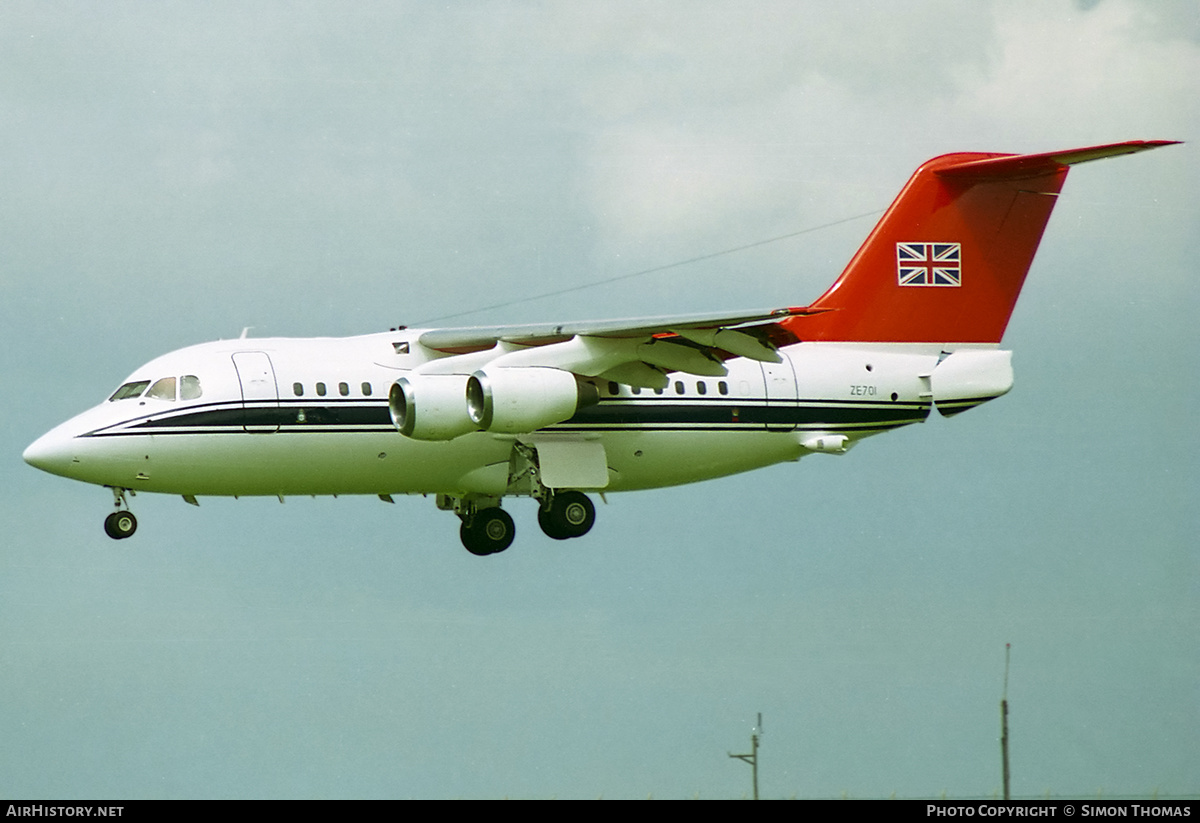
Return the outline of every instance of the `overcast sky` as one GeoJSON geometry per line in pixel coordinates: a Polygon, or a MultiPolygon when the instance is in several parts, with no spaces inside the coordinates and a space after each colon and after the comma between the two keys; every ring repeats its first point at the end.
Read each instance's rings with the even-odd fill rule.
{"type": "Polygon", "coordinates": [[[990,796],[1000,790],[999,710],[1008,641],[1014,794],[1200,794],[1200,629],[1197,266],[1200,248],[1200,23],[1193,0],[654,3],[43,3],[0,3],[0,353],[11,409],[3,428],[3,546],[0,555],[0,797],[744,797],[750,768],[726,754],[747,751],[755,712],[764,713],[760,782],[765,797],[990,796]],[[237,334],[300,336],[364,333],[456,315],[457,324],[604,318],[806,304],[826,288],[917,164],[946,151],[1046,151],[1128,139],[1179,139],[1187,144],[1073,168],[1005,339],[1017,371],[1014,391],[985,407],[867,441],[853,451],[683,488],[609,496],[589,537],[563,545],[541,535],[529,500],[511,501],[520,534],[508,553],[480,560],[460,548],[457,521],[426,499],[202,499],[138,496],[139,534],[115,544],[101,530],[110,492],[34,471],[19,455],[40,433],[105,398],[138,364],[178,347],[237,334]],[[833,227],[682,267],[542,299],[528,299],[859,216],[833,227]]]}

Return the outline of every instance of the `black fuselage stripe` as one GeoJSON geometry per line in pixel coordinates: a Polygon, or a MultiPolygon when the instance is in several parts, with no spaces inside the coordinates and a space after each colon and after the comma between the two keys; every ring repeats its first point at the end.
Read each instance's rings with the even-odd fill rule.
{"type": "MultiPolygon", "coordinates": [[[[581,410],[557,426],[574,430],[609,430],[627,428],[642,430],[734,430],[770,428],[814,428],[881,429],[921,422],[928,416],[932,404],[849,401],[815,401],[821,405],[790,402],[785,404],[769,403],[762,400],[741,404],[715,398],[711,401],[621,402],[605,401],[581,410]]],[[[394,429],[386,403],[335,403],[322,405],[292,401],[284,405],[244,406],[227,403],[186,409],[170,415],[158,415],[97,430],[90,435],[197,434],[250,429],[278,429],[282,431],[359,432],[388,431],[394,429]]]]}

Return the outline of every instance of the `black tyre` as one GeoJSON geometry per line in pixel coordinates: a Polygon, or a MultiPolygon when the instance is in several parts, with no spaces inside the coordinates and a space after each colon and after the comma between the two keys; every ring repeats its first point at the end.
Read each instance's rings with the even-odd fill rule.
{"type": "Polygon", "coordinates": [[[579,491],[563,491],[554,495],[546,518],[553,522],[554,533],[564,534],[566,538],[580,537],[590,531],[595,521],[595,509],[590,499],[579,491]]]}
{"type": "Polygon", "coordinates": [[[460,528],[460,538],[465,548],[470,552],[478,556],[484,556],[501,552],[511,545],[515,536],[515,528],[511,516],[498,506],[478,511],[469,522],[465,520],[460,528]]]}
{"type": "Polygon", "coordinates": [[[543,506],[539,508],[537,517],[539,525],[544,533],[549,537],[556,540],[566,540],[572,536],[560,523],[550,508],[543,506]]]}
{"type": "Polygon", "coordinates": [[[136,531],[137,523],[135,516],[130,511],[116,511],[107,516],[104,522],[104,528],[107,535],[114,539],[126,539],[136,531]]]}

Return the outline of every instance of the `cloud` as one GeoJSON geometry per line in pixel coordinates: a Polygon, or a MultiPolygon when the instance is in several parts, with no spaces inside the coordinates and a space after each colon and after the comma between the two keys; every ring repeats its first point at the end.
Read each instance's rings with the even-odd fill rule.
{"type": "Polygon", "coordinates": [[[585,188],[602,235],[618,246],[692,231],[692,237],[708,237],[716,227],[745,226],[772,214],[803,224],[886,204],[896,184],[897,159],[913,163],[948,150],[1034,150],[1119,139],[1186,136],[1200,101],[1200,47],[1167,26],[1157,7],[1124,0],[1108,0],[1083,10],[1067,0],[974,5],[970,13],[935,2],[904,13],[855,8],[812,15],[809,7],[756,6],[759,15],[699,14],[670,22],[648,15],[604,16],[570,44],[592,58],[574,93],[591,102],[594,131],[584,160],[585,188]]]}
{"type": "Polygon", "coordinates": [[[1051,131],[1056,135],[1077,134],[1081,140],[1107,139],[1137,131],[1143,137],[1179,136],[1194,120],[1200,98],[1200,44],[1166,27],[1155,7],[1126,0],[1108,0],[1081,11],[1065,0],[1054,2],[1031,2],[997,5],[993,11],[998,37],[998,52],[981,77],[964,79],[960,96],[965,115],[978,122],[992,122],[1000,133],[1026,140],[1051,131]]]}

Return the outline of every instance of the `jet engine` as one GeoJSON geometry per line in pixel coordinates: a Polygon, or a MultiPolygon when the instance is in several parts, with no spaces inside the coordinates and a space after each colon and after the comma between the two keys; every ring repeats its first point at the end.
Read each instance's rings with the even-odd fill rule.
{"type": "Polygon", "coordinates": [[[391,419],[398,430],[408,437],[419,440],[449,440],[479,428],[468,415],[465,400],[468,377],[464,375],[413,375],[397,379],[390,388],[388,402],[391,419]]]}
{"type": "Polygon", "coordinates": [[[480,429],[493,432],[517,434],[529,432],[569,419],[580,409],[599,402],[599,390],[594,384],[577,378],[574,374],[560,369],[545,367],[502,367],[477,371],[468,380],[466,386],[467,412],[472,422],[480,429]]]}

